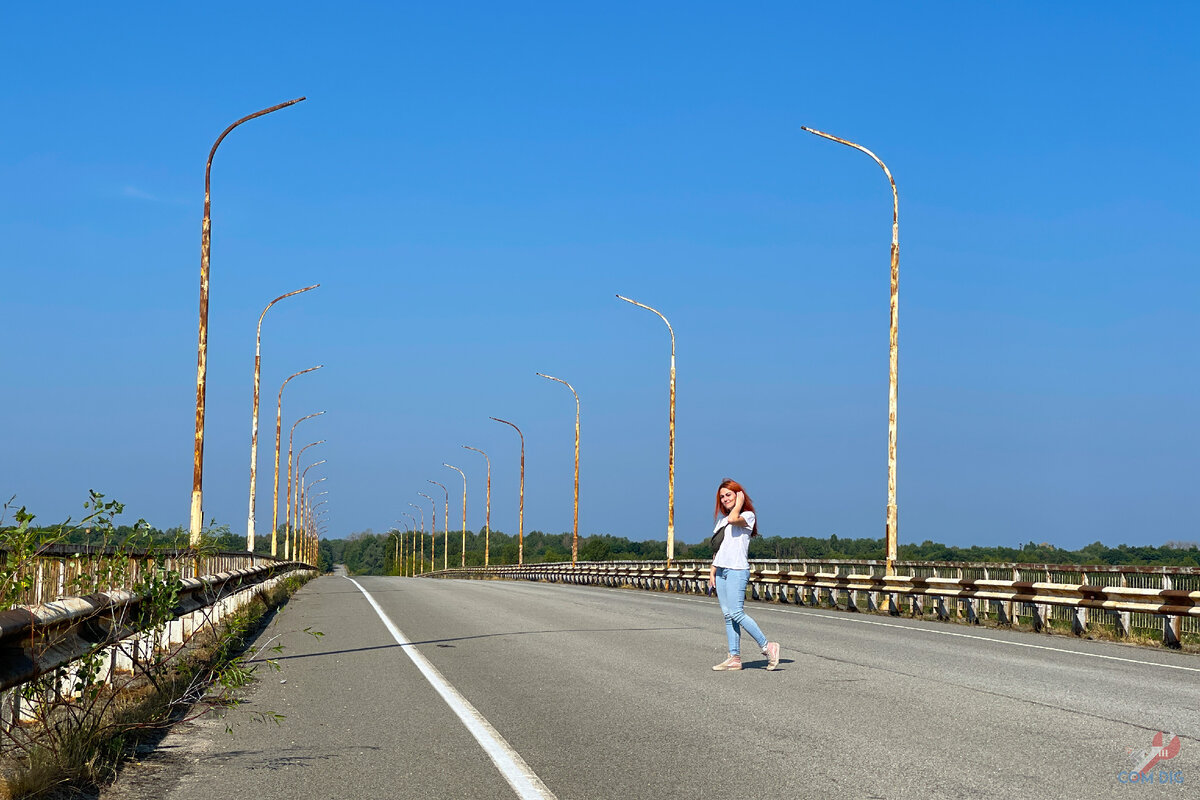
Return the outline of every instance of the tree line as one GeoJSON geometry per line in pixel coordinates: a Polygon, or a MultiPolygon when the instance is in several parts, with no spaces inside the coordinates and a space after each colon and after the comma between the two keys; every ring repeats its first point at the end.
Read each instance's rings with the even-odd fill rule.
{"type": "MultiPolygon", "coordinates": [[[[1200,547],[1194,542],[1169,542],[1162,546],[1107,546],[1097,541],[1078,550],[1065,550],[1046,543],[1029,542],[1019,547],[950,546],[926,540],[920,544],[901,544],[897,550],[900,560],[1002,563],[1044,563],[1108,565],[1200,566],[1200,547]]],[[[887,556],[885,539],[858,538],[848,539],[833,535],[827,538],[762,536],[750,540],[751,559],[811,559],[882,560],[887,556]]],[[[394,532],[377,534],[369,530],[341,539],[319,541],[318,567],[327,570],[340,562],[352,573],[373,575],[400,574],[396,559],[400,544],[394,532]]],[[[665,559],[666,540],[632,541],[624,537],[603,534],[579,537],[579,561],[658,560],[665,559]]],[[[484,540],[489,539],[489,564],[516,564],[518,560],[518,537],[494,529],[487,538],[483,531],[466,533],[466,565],[481,566],[484,562],[484,540]]],[[[572,533],[550,534],[534,530],[524,537],[524,560],[528,563],[562,562],[571,560],[572,533]]],[[[444,538],[442,532],[436,535],[436,568],[443,566],[443,540],[448,544],[447,564],[452,568],[462,564],[462,531],[452,531],[444,538]]],[[[676,558],[706,560],[714,556],[707,540],[689,545],[676,541],[676,558]]],[[[413,535],[404,532],[404,572],[412,569],[413,535]]],[[[422,556],[426,570],[430,569],[430,537],[425,535],[422,556]]]]}
{"type": "MultiPolygon", "coordinates": [[[[988,546],[958,547],[927,541],[898,545],[900,560],[999,563],[1043,563],[1104,565],[1200,567],[1200,546],[1195,542],[1170,541],[1161,546],[1108,546],[1098,541],[1076,550],[1060,549],[1049,543],[1028,542],[1018,547],[988,546]]],[[[159,530],[141,521],[133,525],[89,524],[89,520],[122,514],[124,506],[93,491],[84,508],[94,512],[79,523],[66,522],[50,526],[28,526],[34,541],[82,545],[182,549],[189,547],[189,532],[181,526],[159,530]],[[95,515],[102,508],[105,517],[95,515]]],[[[814,559],[881,560],[885,558],[884,538],[842,538],[832,534],[829,538],[762,536],[751,539],[749,554],[752,559],[814,559]]],[[[326,570],[341,562],[354,574],[399,574],[401,567],[396,561],[400,545],[395,531],[377,534],[368,530],[344,538],[319,541],[318,566],[326,570]]],[[[600,534],[579,537],[578,559],[583,561],[664,560],[665,540],[633,541],[625,537],[600,534]]],[[[486,540],[491,564],[514,564],[518,562],[518,537],[494,529],[487,536],[482,529],[465,533],[466,565],[482,566],[486,540]]],[[[531,563],[562,562],[571,560],[572,533],[552,534],[535,530],[524,536],[524,560],[531,563]]],[[[245,553],[245,537],[222,525],[211,524],[202,532],[204,548],[245,553]]],[[[458,566],[463,561],[463,532],[453,531],[436,535],[436,565],[458,566]],[[443,541],[449,546],[448,558],[442,554],[443,541]]],[[[708,560],[714,555],[707,539],[694,545],[676,541],[676,559],[708,560]]],[[[270,530],[256,535],[255,554],[270,555],[271,546],[270,530]]],[[[412,571],[412,535],[404,533],[404,572],[412,571]]],[[[17,529],[0,518],[0,549],[17,529]]],[[[277,553],[282,556],[285,531],[282,525],[276,533],[277,553]]],[[[422,556],[427,570],[430,566],[429,538],[426,534],[422,556]]]]}

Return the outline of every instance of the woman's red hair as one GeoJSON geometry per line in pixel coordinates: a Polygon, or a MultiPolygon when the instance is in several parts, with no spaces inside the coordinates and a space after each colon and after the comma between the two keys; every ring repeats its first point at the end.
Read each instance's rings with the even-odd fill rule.
{"type": "Polygon", "coordinates": [[[714,522],[727,514],[722,504],[720,494],[722,489],[729,489],[735,493],[742,492],[744,499],[742,510],[754,512],[756,517],[754,525],[752,529],[752,537],[758,535],[757,528],[757,513],[749,495],[739,483],[731,479],[726,478],[722,481],[717,490],[714,515],[714,522]]]}

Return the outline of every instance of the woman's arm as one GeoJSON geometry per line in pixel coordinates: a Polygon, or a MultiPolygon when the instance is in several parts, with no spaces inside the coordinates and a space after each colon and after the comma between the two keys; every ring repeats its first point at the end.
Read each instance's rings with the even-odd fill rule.
{"type": "Polygon", "coordinates": [[[734,507],[727,516],[727,520],[732,524],[741,527],[746,527],[746,520],[740,515],[744,504],[745,498],[744,493],[739,491],[736,496],[734,507]]]}
{"type": "Polygon", "coordinates": [[[716,569],[715,564],[710,566],[709,582],[708,583],[710,589],[715,589],[715,573],[716,569]]]}

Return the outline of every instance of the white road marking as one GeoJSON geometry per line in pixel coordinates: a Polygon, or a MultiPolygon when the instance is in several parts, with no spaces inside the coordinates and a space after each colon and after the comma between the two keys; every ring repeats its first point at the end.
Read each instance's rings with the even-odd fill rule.
{"type": "Polygon", "coordinates": [[[365,596],[387,628],[396,642],[455,713],[482,747],[521,800],[557,800],[555,796],[512,747],[496,730],[441,674],[416,648],[390,619],[376,601],[357,581],[347,577],[365,596]]]}
{"type": "MultiPolygon", "coordinates": [[[[774,607],[767,605],[755,605],[753,609],[779,613],[795,614],[812,617],[831,622],[844,622],[880,626],[930,634],[986,641],[990,643],[1050,651],[1094,658],[1185,671],[1200,672],[1200,668],[1161,663],[1086,652],[994,638],[956,632],[936,630],[923,627],[903,625],[853,617],[848,613],[844,616],[774,607]]],[[[716,600],[702,600],[685,597],[670,597],[672,603],[677,601],[710,604],[715,604],[716,600]]],[[[663,594],[663,599],[670,596],[663,594]]]]}

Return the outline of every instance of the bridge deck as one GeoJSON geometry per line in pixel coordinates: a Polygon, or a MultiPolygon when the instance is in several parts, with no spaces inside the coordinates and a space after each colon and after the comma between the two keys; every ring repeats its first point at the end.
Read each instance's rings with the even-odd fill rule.
{"type": "MultiPolygon", "coordinates": [[[[1181,736],[1180,754],[1156,767],[1200,782],[1200,659],[1185,654],[1125,645],[784,606],[746,605],[770,638],[783,642],[782,667],[771,673],[747,636],[743,648],[748,668],[739,673],[714,673],[708,668],[725,655],[723,624],[716,599],[530,583],[357,578],[414,646],[559,798],[726,797],[1125,797],[1133,788],[1117,780],[1161,729],[1181,736]]],[[[167,737],[158,751],[127,770],[105,797],[115,800],[232,797],[514,797],[514,791],[485,751],[392,636],[354,582],[325,576],[302,589],[263,637],[279,636],[286,648],[280,673],[264,672],[246,707],[232,712],[233,735],[221,720],[193,723],[167,737]],[[281,725],[250,723],[251,710],[286,714],[281,725]],[[305,626],[325,632],[319,640],[301,632],[305,626]]]]}

